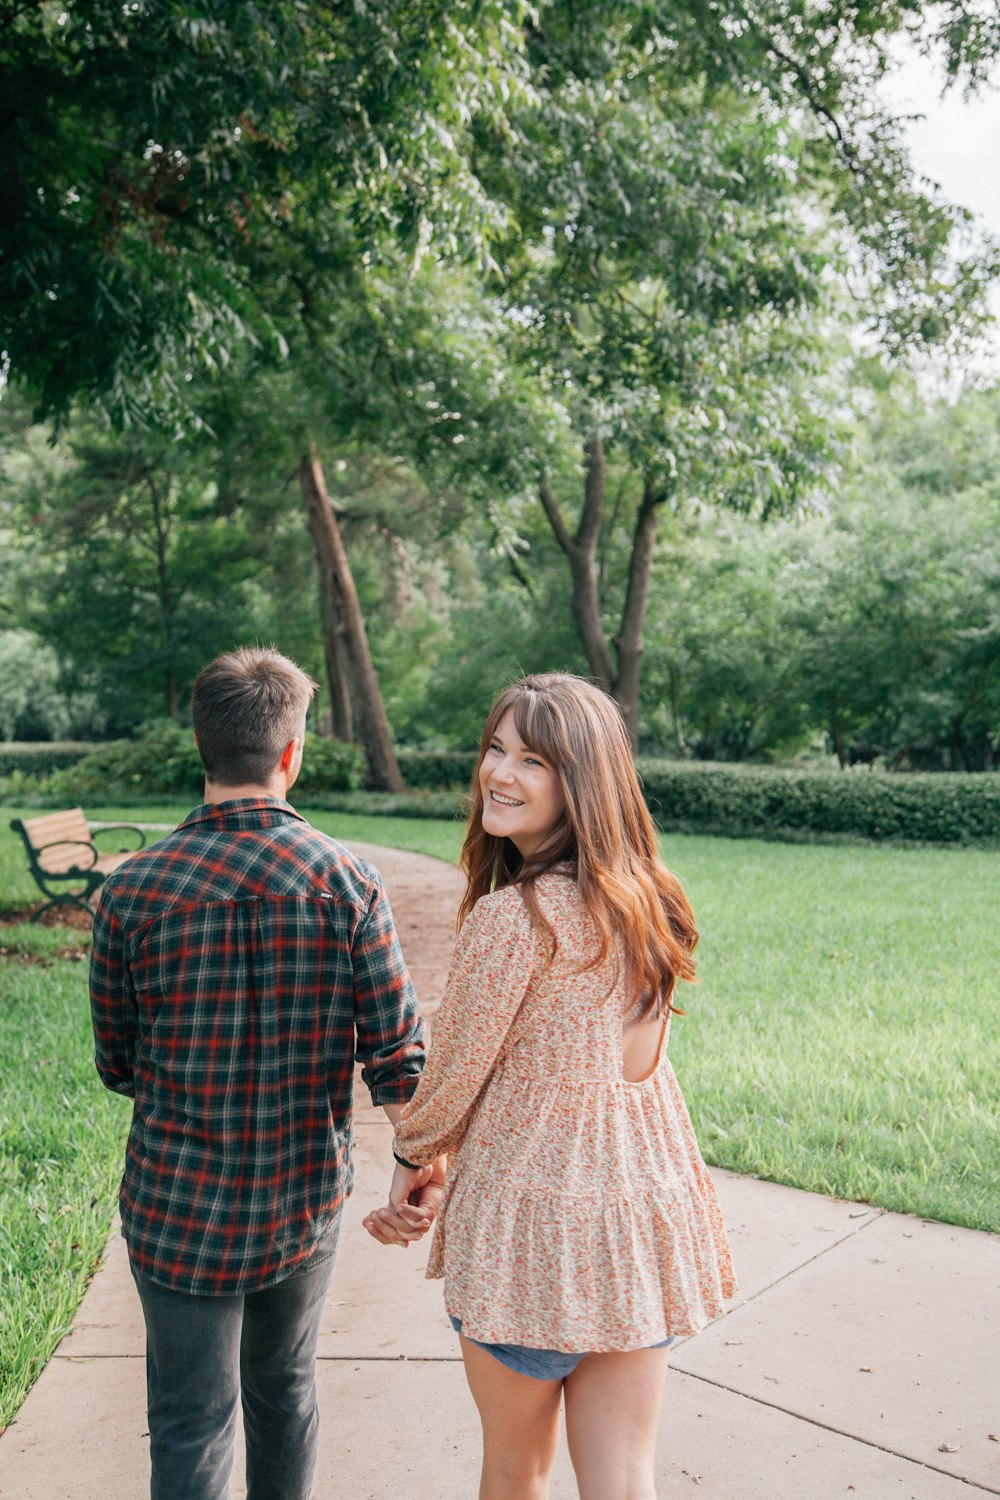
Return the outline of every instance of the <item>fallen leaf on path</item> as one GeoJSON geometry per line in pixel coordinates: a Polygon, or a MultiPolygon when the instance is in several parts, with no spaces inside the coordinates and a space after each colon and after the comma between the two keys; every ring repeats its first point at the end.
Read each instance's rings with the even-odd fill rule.
{"type": "Polygon", "coordinates": [[[874,1367],[866,1366],[859,1367],[859,1372],[866,1373],[874,1373],[874,1367]]]}
{"type": "Polygon", "coordinates": [[[960,1451],[961,1445],[955,1444],[951,1444],[946,1442],[938,1445],[938,1451],[945,1453],[954,1453],[960,1451]]]}

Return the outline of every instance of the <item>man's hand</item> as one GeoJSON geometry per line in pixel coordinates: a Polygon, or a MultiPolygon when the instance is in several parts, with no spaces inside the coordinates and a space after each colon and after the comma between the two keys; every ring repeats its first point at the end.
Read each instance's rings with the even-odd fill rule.
{"type": "Polygon", "coordinates": [[[441,1157],[431,1165],[413,1170],[397,1165],[392,1180],[388,1204],[371,1212],[363,1222],[366,1229],[379,1243],[401,1245],[404,1249],[411,1243],[422,1238],[430,1228],[439,1210],[443,1193],[447,1157],[441,1157]]]}

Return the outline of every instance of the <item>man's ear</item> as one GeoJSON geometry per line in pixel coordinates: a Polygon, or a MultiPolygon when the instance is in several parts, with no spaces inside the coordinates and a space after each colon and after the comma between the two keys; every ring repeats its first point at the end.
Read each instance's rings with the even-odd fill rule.
{"type": "Polygon", "coordinates": [[[300,747],[300,739],[297,737],[289,741],[286,745],[280,758],[279,765],[280,770],[287,773],[291,770],[300,747]]]}

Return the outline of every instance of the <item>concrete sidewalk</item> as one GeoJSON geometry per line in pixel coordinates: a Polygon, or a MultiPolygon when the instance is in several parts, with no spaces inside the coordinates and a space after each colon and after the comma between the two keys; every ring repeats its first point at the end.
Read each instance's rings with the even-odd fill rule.
{"type": "MultiPolygon", "coordinates": [[[[691,1494],[705,1500],[960,1500],[977,1492],[1000,1495],[1000,1239],[715,1171],[743,1290],[724,1320],[673,1350],[661,1428],[658,1489],[662,1500],[691,1494]]],[[[349,1207],[319,1347],[319,1382],[323,1427],[315,1500],[472,1500],[478,1490],[478,1418],[465,1384],[457,1342],[444,1314],[440,1284],[424,1280],[425,1246],[405,1251],[377,1246],[360,1227],[364,1212],[384,1199],[390,1175],[389,1127],[359,1091],[357,1181],[349,1207]]],[[[148,1493],[142,1324],[122,1242],[114,1236],[73,1327],[0,1443],[0,1495],[6,1500],[143,1500],[148,1493]]],[[[440,994],[441,975],[421,973],[413,936],[431,920],[451,921],[451,909],[426,910],[428,861],[379,853],[420,994],[440,994]]],[[[577,1490],[563,1449],[552,1489],[553,1500],[571,1500],[577,1490]]],[[[239,1464],[232,1495],[246,1494],[239,1464]]]]}

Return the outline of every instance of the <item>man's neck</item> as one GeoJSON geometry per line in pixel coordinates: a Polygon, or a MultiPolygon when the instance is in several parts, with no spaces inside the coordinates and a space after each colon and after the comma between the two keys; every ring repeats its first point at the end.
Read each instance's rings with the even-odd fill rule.
{"type": "Polygon", "coordinates": [[[269,798],[286,799],[288,788],[284,782],[274,779],[266,784],[242,784],[234,787],[206,781],[204,789],[204,803],[215,805],[239,799],[258,799],[269,798]]]}

